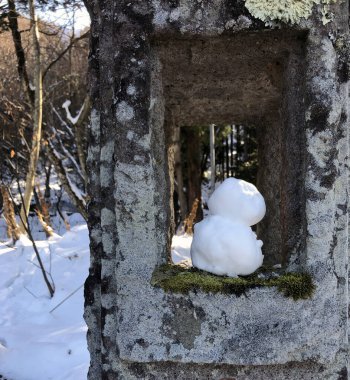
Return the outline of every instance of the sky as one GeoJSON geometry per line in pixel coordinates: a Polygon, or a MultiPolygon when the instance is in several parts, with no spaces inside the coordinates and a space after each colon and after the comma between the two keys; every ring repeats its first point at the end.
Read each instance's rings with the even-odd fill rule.
{"type": "MultiPolygon", "coordinates": [[[[72,13],[68,11],[62,7],[63,8],[59,8],[54,12],[49,11],[38,13],[39,18],[58,24],[64,25],[72,21],[72,13]]],[[[81,9],[76,10],[74,15],[75,25],[76,30],[82,30],[90,26],[90,18],[88,12],[83,6],[81,9]]]]}
{"type": "MultiPolygon", "coordinates": [[[[71,12],[67,14],[67,10],[61,6],[54,12],[47,10],[44,12],[38,12],[38,16],[40,19],[50,21],[58,24],[65,25],[70,20],[72,16],[71,12]]],[[[76,30],[82,30],[90,26],[90,20],[89,15],[86,9],[82,5],[81,9],[77,9],[75,13],[75,26],[76,30]]],[[[0,0],[0,9],[7,6],[7,0],[0,0]]]]}

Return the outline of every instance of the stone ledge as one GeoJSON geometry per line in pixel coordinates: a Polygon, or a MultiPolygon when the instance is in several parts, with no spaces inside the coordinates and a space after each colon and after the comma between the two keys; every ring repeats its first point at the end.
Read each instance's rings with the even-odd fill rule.
{"type": "Polygon", "coordinates": [[[286,297],[290,297],[296,300],[309,298],[313,295],[315,288],[311,275],[307,273],[301,273],[289,272],[277,274],[273,272],[263,269],[249,276],[233,278],[221,276],[217,276],[204,271],[193,268],[188,269],[177,265],[165,264],[155,269],[151,282],[152,286],[157,286],[168,292],[187,294],[191,291],[195,292],[199,290],[208,293],[216,293],[233,294],[240,296],[245,293],[250,289],[264,287],[274,287],[286,297]]]}

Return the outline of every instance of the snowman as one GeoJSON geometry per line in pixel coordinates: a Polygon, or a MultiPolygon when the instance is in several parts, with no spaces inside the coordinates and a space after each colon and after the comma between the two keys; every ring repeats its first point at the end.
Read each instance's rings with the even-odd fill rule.
{"type": "Polygon", "coordinates": [[[254,272],[262,265],[263,257],[261,249],[263,242],[257,239],[257,237],[250,227],[262,220],[266,212],[266,208],[264,199],[255,186],[245,181],[234,178],[227,178],[213,193],[208,200],[209,216],[194,226],[194,234],[191,249],[192,265],[197,268],[218,275],[233,277],[240,275],[248,275],[254,272]]]}

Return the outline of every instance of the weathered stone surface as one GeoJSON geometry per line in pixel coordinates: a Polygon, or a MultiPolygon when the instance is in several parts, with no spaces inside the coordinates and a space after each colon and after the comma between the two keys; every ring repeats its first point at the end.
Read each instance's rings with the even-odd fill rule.
{"type": "Polygon", "coordinates": [[[93,106],[89,148],[91,267],[85,289],[86,297],[85,317],[89,327],[88,342],[91,355],[90,379],[311,379],[347,379],[348,348],[347,331],[348,309],[348,3],[342,1],[313,8],[307,19],[289,16],[294,24],[283,24],[284,17],[261,17],[258,8],[265,1],[221,0],[192,1],[186,0],[121,1],[117,2],[86,0],[92,19],[90,66],[93,106]],[[154,268],[167,260],[172,229],[171,216],[172,162],[171,135],[174,126],[211,122],[253,123],[258,129],[262,170],[259,180],[271,213],[262,229],[271,262],[284,261],[290,269],[311,272],[317,287],[313,299],[296,302],[285,298],[272,289],[255,289],[240,297],[199,293],[186,296],[170,295],[150,285],[154,268]],[[328,14],[324,21],[323,6],[327,6],[328,14]]]}

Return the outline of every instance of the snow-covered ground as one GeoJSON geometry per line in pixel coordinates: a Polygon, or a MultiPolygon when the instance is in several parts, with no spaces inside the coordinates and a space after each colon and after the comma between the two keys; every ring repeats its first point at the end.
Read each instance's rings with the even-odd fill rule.
{"type": "Polygon", "coordinates": [[[12,380],[85,380],[89,363],[89,356],[86,343],[86,327],[83,317],[83,290],[82,286],[88,273],[89,257],[89,239],[86,225],[77,225],[61,237],[57,236],[48,240],[36,241],[47,272],[50,271],[56,287],[54,298],[50,299],[49,294],[44,282],[30,241],[23,237],[13,249],[0,242],[0,375],[12,380]],[[77,289],[80,289],[54,311],[49,312],[65,298],[77,289]]]}
{"type": "MultiPolygon", "coordinates": [[[[0,242],[0,374],[10,380],[81,380],[86,379],[89,362],[89,356],[86,343],[86,332],[87,328],[83,319],[83,284],[88,273],[89,259],[89,241],[87,228],[84,223],[73,227],[61,237],[57,236],[48,240],[38,240],[37,244],[46,270],[51,273],[56,288],[54,296],[51,300],[38,265],[30,240],[23,238],[12,248],[0,242]],[[76,290],[78,290],[60,306],[56,310],[52,311],[59,303],[76,290]]],[[[175,263],[188,259],[192,236],[181,235],[173,237],[172,256],[175,263]]],[[[71,224],[78,218],[72,217],[71,224]]]]}

